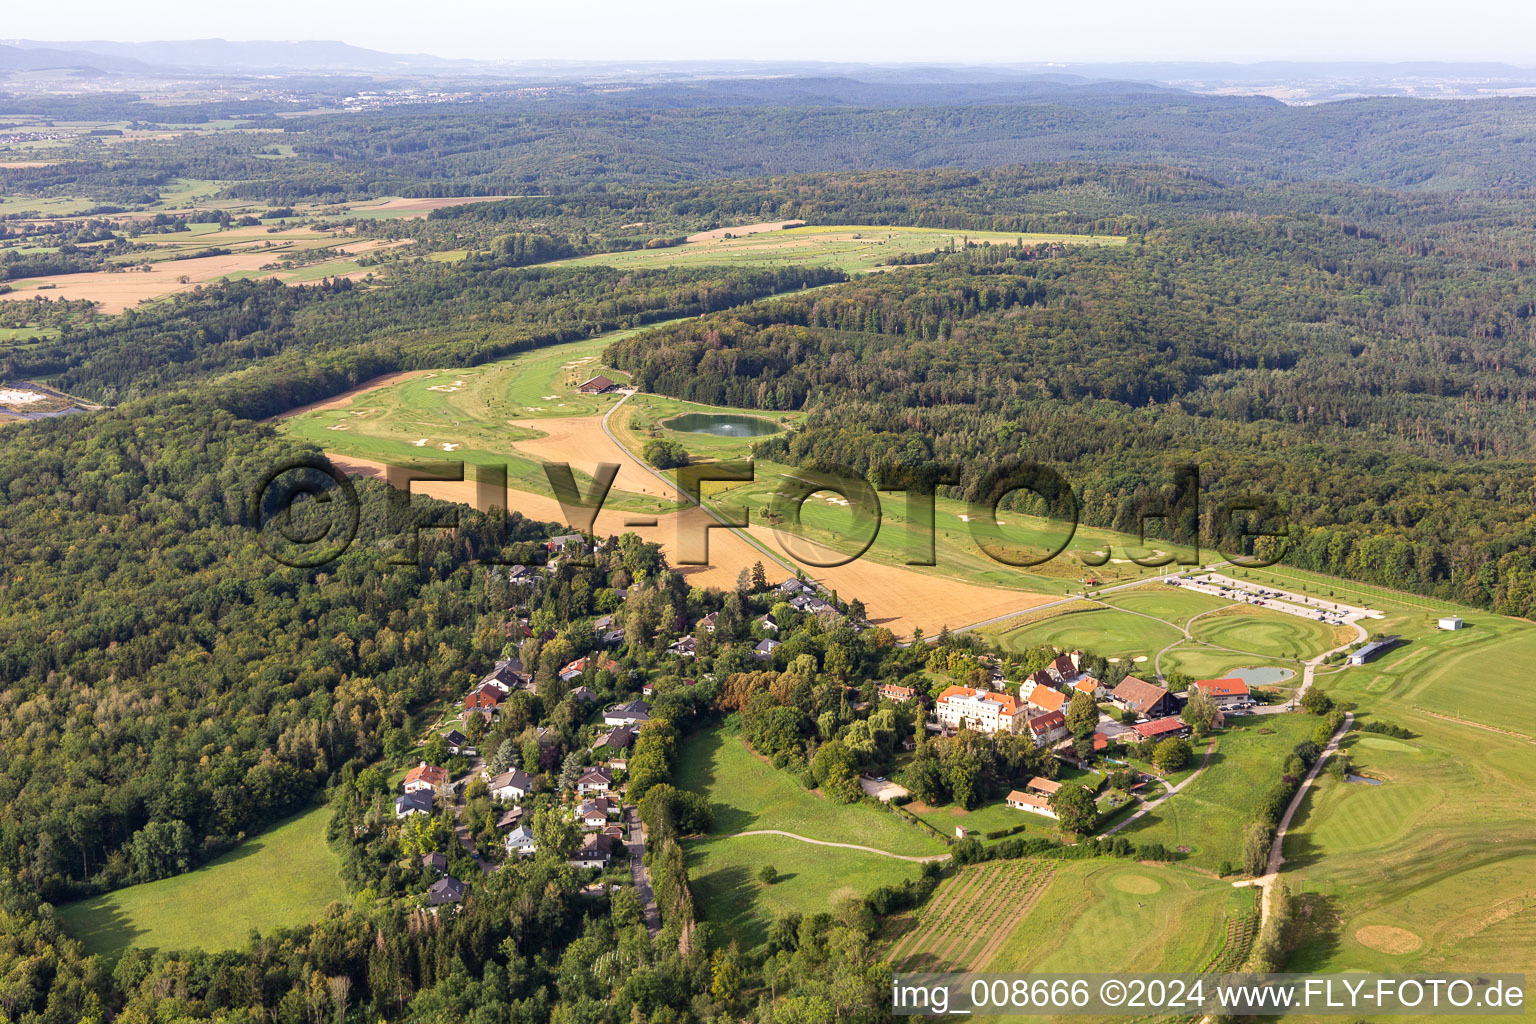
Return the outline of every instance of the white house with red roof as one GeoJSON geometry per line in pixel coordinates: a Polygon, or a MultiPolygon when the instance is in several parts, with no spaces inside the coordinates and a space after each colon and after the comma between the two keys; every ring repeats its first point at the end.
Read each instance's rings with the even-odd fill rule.
{"type": "Polygon", "coordinates": [[[1210,680],[1196,680],[1193,685],[1195,689],[1207,694],[1219,708],[1241,703],[1248,703],[1253,699],[1250,689],[1244,680],[1237,678],[1222,678],[1210,680]]]}
{"type": "Polygon", "coordinates": [[[989,734],[1016,732],[1027,717],[1026,710],[1013,695],[983,691],[961,686],[949,686],[941,693],[936,704],[936,715],[942,726],[958,730],[962,727],[989,734]]]}
{"type": "Polygon", "coordinates": [[[405,792],[409,793],[419,791],[434,791],[440,786],[447,783],[449,777],[446,769],[421,762],[418,766],[409,770],[404,780],[403,787],[405,792]]]}

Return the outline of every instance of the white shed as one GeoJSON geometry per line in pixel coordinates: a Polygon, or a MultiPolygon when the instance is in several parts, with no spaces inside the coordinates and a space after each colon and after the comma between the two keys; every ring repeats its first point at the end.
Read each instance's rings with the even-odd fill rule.
{"type": "Polygon", "coordinates": [[[1442,630],[1458,630],[1464,627],[1464,622],[1462,618],[1458,616],[1441,617],[1438,621],[1438,628],[1442,630]]]}

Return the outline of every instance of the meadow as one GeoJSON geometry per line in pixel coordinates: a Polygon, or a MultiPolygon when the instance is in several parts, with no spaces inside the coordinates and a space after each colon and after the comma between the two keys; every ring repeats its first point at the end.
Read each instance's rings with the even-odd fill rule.
{"type": "Polygon", "coordinates": [[[330,903],[349,899],[339,872],[339,859],[326,843],[329,809],[318,806],[284,822],[189,873],[125,888],[57,908],[60,921],[84,946],[86,953],[114,957],[130,947],[166,950],[200,949],[212,952],[240,948],[253,928],[264,933],[280,928],[294,927],[314,921],[330,903]]]}
{"type": "Polygon", "coordinates": [[[1050,243],[1112,245],[1124,244],[1124,237],[1059,234],[1032,234],[879,226],[812,226],[765,231],[740,237],[713,237],[668,248],[648,249],[594,255],[566,262],[573,264],[593,264],[631,269],[720,264],[780,267],[791,266],[833,266],[851,273],[872,271],[895,258],[951,249],[966,244],[1043,244],[1050,243]]]}
{"type": "Polygon", "coordinates": [[[791,911],[809,913],[826,910],[840,893],[865,894],[879,886],[918,875],[920,864],[862,851],[815,845],[780,836],[733,836],[737,832],[774,829],[829,842],[849,843],[909,856],[928,856],[945,853],[943,844],[891,814],[862,804],[840,805],[800,786],[791,776],[756,756],[735,733],[713,727],[693,735],[683,746],[674,778],[679,786],[709,797],[715,816],[711,835],[685,840],[691,878],[704,919],[728,925],[730,935],[742,937],[744,946],[761,943],[773,918],[791,911]],[[756,881],[757,870],[769,863],[779,872],[779,879],[769,887],[756,881]]]}

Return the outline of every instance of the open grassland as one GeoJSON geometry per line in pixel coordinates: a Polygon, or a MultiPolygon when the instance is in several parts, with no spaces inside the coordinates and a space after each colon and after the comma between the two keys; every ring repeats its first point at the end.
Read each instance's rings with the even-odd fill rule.
{"type": "Polygon", "coordinates": [[[325,840],[330,811],[319,806],[249,840],[201,868],[167,879],[138,885],[57,908],[64,928],[81,940],[87,953],[114,956],[128,948],[227,950],[240,947],[253,928],[265,933],[278,928],[298,926],[315,920],[331,902],[348,899],[337,859],[325,840]]]}
{"type": "Polygon", "coordinates": [[[862,896],[883,885],[896,885],[921,873],[918,864],[854,850],[808,844],[780,836],[712,837],[688,840],[685,844],[692,890],[703,911],[703,917],[747,950],[763,943],[772,920],[790,913],[806,915],[826,912],[841,895],[862,896]],[[757,871],[764,865],[772,865],[779,874],[771,886],[757,881],[757,871]]]}
{"type": "Polygon", "coordinates": [[[892,814],[863,804],[841,805],[803,788],[790,774],[774,767],[751,751],[739,735],[720,729],[705,729],[686,740],[675,777],[679,786],[707,796],[714,808],[714,835],[727,835],[750,830],[776,829],[823,841],[857,844],[901,855],[921,856],[945,853],[943,844],[892,814]]]}
{"type": "MultiPolygon", "coordinates": [[[[1382,721],[1410,729],[1413,738],[1401,739],[1355,731],[1344,742],[1354,770],[1383,784],[1339,783],[1325,776],[1308,792],[1285,843],[1285,878],[1303,890],[1304,932],[1289,969],[1331,971],[1528,970],[1536,933],[1536,815],[1529,796],[1536,788],[1536,677],[1523,669],[1536,658],[1536,625],[1467,610],[1468,630],[1451,633],[1435,629],[1434,614],[1457,609],[1377,589],[1369,600],[1385,617],[1370,629],[1403,634],[1409,642],[1366,666],[1319,672],[1317,685],[1335,699],[1354,702],[1360,722],[1382,721]]],[[[1348,598],[1347,583],[1287,570],[1273,581],[1295,585],[1300,580],[1348,598]]]]}
{"type": "Polygon", "coordinates": [[[678,785],[709,797],[715,813],[712,835],[685,841],[690,873],[705,919],[720,923],[749,947],[761,943],[772,918],[793,911],[808,913],[825,911],[837,897],[848,892],[863,895],[877,887],[917,876],[920,864],[859,850],[816,845],[781,836],[734,836],[739,832],[773,829],[828,842],[848,843],[909,856],[943,854],[944,845],[893,815],[861,804],[839,805],[803,788],[794,778],[755,755],[736,733],[711,728],[693,735],[685,743],[675,777],[678,785]],[[781,875],[772,886],[764,886],[755,879],[758,869],[770,863],[781,875]]]}
{"type": "Polygon", "coordinates": [[[775,230],[767,230],[739,237],[722,237],[732,229],[721,229],[721,237],[705,238],[674,247],[592,255],[568,262],[576,264],[594,264],[630,269],[717,264],[763,266],[833,266],[852,273],[873,270],[894,258],[960,247],[966,243],[1016,244],[1055,243],[1108,245],[1123,244],[1124,238],[1109,236],[1031,234],[872,226],[806,226],[775,230]]]}
{"type": "MultiPolygon", "coordinates": [[[[1239,864],[1242,831],[1255,817],[1258,801],[1280,776],[1281,765],[1297,744],[1310,737],[1319,720],[1307,714],[1288,714],[1230,718],[1228,726],[1216,735],[1216,747],[1204,772],[1172,798],[1122,830],[1121,835],[1138,844],[1160,843],[1171,849],[1187,850],[1187,863],[1214,872],[1223,861],[1239,864]]],[[[1194,761],[1199,762],[1204,744],[1198,744],[1194,761]]]]}

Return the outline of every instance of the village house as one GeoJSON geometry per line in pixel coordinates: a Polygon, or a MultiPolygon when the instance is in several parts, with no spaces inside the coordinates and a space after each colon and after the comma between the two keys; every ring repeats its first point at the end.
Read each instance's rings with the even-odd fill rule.
{"type": "Polygon", "coordinates": [[[1046,747],[1061,741],[1069,735],[1063,712],[1059,710],[1028,719],[1027,728],[1037,747],[1046,747]]]}
{"type": "Polygon", "coordinates": [[[1107,696],[1108,692],[1099,680],[1092,676],[1084,676],[1071,684],[1072,691],[1083,693],[1095,701],[1101,700],[1107,696]]]}
{"type": "Polygon", "coordinates": [[[508,854],[525,857],[533,856],[536,851],[536,845],[531,829],[526,825],[520,825],[505,837],[505,844],[508,854]]]}
{"type": "Polygon", "coordinates": [[[426,896],[426,903],[430,906],[436,906],[459,903],[462,899],[467,887],[461,882],[449,875],[445,875],[432,885],[428,890],[426,896]]]}
{"type": "Polygon", "coordinates": [[[395,811],[397,818],[404,818],[414,814],[432,814],[434,807],[434,799],[432,791],[428,789],[408,792],[396,798],[395,803],[395,811]]]}
{"type": "Polygon", "coordinates": [[[513,806],[504,812],[496,822],[495,827],[498,831],[510,828],[516,825],[522,818],[524,813],[521,806],[513,806]]]}
{"type": "Polygon", "coordinates": [[[753,648],[751,656],[756,660],[761,661],[766,661],[771,660],[773,652],[780,645],[779,642],[772,639],[764,639],[753,648]]]}
{"type": "Polygon", "coordinates": [[[1136,724],[1131,728],[1142,739],[1162,739],[1188,736],[1190,732],[1190,727],[1176,717],[1163,717],[1136,724]]]}
{"type": "Polygon", "coordinates": [[[605,796],[583,801],[576,811],[577,820],[584,828],[596,830],[605,828],[609,824],[610,802],[605,796]]]}
{"type": "Polygon", "coordinates": [[[776,633],[780,630],[777,622],[774,618],[771,613],[767,613],[757,619],[756,622],[763,627],[764,631],[776,633]]]}
{"type": "Polygon", "coordinates": [[[1034,686],[1025,700],[1029,708],[1040,713],[1047,713],[1061,711],[1066,703],[1066,696],[1057,689],[1041,686],[1034,686]]]}
{"type": "Polygon", "coordinates": [[[693,635],[685,635],[669,645],[667,649],[670,653],[684,657],[694,657],[697,652],[697,641],[693,635]]]}
{"type": "Polygon", "coordinates": [[[796,577],[790,577],[776,587],[774,593],[784,601],[800,595],[813,595],[817,592],[812,585],[796,577]]]}
{"type": "Polygon", "coordinates": [[[447,866],[447,855],[439,851],[424,854],[421,858],[421,863],[425,871],[434,872],[440,875],[446,874],[447,866]]]}
{"type": "Polygon", "coordinates": [[[1036,778],[1023,790],[1013,790],[1006,796],[1006,804],[1011,808],[1038,814],[1055,819],[1056,815],[1050,806],[1049,797],[1054,790],[1046,791],[1038,788],[1035,784],[1050,781],[1036,778]]]}
{"type": "Polygon", "coordinates": [[[613,784],[613,778],[611,773],[604,765],[587,771],[577,779],[575,788],[578,795],[583,797],[593,794],[606,794],[613,784]]]}
{"type": "Polygon", "coordinates": [[[506,696],[493,684],[487,684],[476,689],[465,698],[464,705],[466,710],[483,711],[489,712],[493,715],[506,696]]]}
{"type": "Polygon", "coordinates": [[[597,693],[585,685],[579,685],[571,690],[567,696],[579,702],[585,703],[593,701],[597,699],[597,693]]]}
{"type": "Polygon", "coordinates": [[[488,780],[489,795],[495,800],[521,800],[531,792],[531,777],[521,769],[514,769],[494,776],[488,780]]]}
{"type": "Polygon", "coordinates": [[[497,662],[489,673],[480,680],[480,686],[497,685],[505,695],[512,690],[528,684],[529,678],[520,659],[508,658],[497,662]]]}
{"type": "Polygon", "coordinates": [[[1154,718],[1177,714],[1180,703],[1165,689],[1133,676],[1127,676],[1111,694],[1111,699],[1118,704],[1147,718],[1154,718]]]}
{"type": "Polygon", "coordinates": [[[616,705],[604,712],[604,724],[608,726],[635,726],[650,721],[650,705],[643,700],[636,699],[627,703],[616,705]]]}
{"type": "Polygon", "coordinates": [[[457,755],[462,752],[469,756],[475,752],[469,746],[469,740],[465,735],[457,730],[451,730],[443,736],[451,753],[457,755]]]}
{"type": "Polygon", "coordinates": [[[440,767],[428,765],[424,762],[420,762],[418,766],[409,770],[403,782],[403,788],[406,793],[421,791],[433,792],[441,785],[448,783],[448,774],[446,770],[440,767]]]}
{"type": "Polygon", "coordinates": [[[604,394],[615,390],[619,387],[615,382],[603,375],[597,375],[577,385],[576,390],[577,394],[590,395],[604,394]]]}
{"type": "Polygon", "coordinates": [[[881,698],[900,703],[904,703],[913,699],[917,696],[917,692],[914,688],[888,683],[882,683],[877,686],[877,695],[881,698]]]}
{"type": "Polygon", "coordinates": [[[614,647],[622,645],[625,640],[626,634],[624,628],[612,628],[604,631],[600,634],[599,639],[602,644],[607,647],[614,647]]]}
{"type": "Polygon", "coordinates": [[[610,858],[613,842],[611,837],[601,833],[588,833],[584,838],[581,847],[567,863],[573,868],[593,867],[606,867],[610,858]]]}
{"type": "Polygon", "coordinates": [[[1195,689],[1208,695],[1218,708],[1222,708],[1251,702],[1253,698],[1247,683],[1239,678],[1222,678],[1211,680],[1196,680],[1193,685],[1195,689]]]}
{"type": "Polygon", "coordinates": [[[1027,713],[1012,695],[978,691],[969,687],[949,686],[940,694],[936,706],[936,714],[941,726],[958,730],[962,727],[989,734],[1014,732],[1027,713]]]}
{"type": "Polygon", "coordinates": [[[711,634],[715,632],[719,614],[718,612],[711,612],[699,621],[699,625],[703,627],[705,631],[711,634]]]}
{"type": "Polygon", "coordinates": [[[1045,669],[1056,683],[1062,683],[1074,678],[1078,675],[1078,670],[1070,656],[1064,654],[1057,658],[1045,669]]]}

